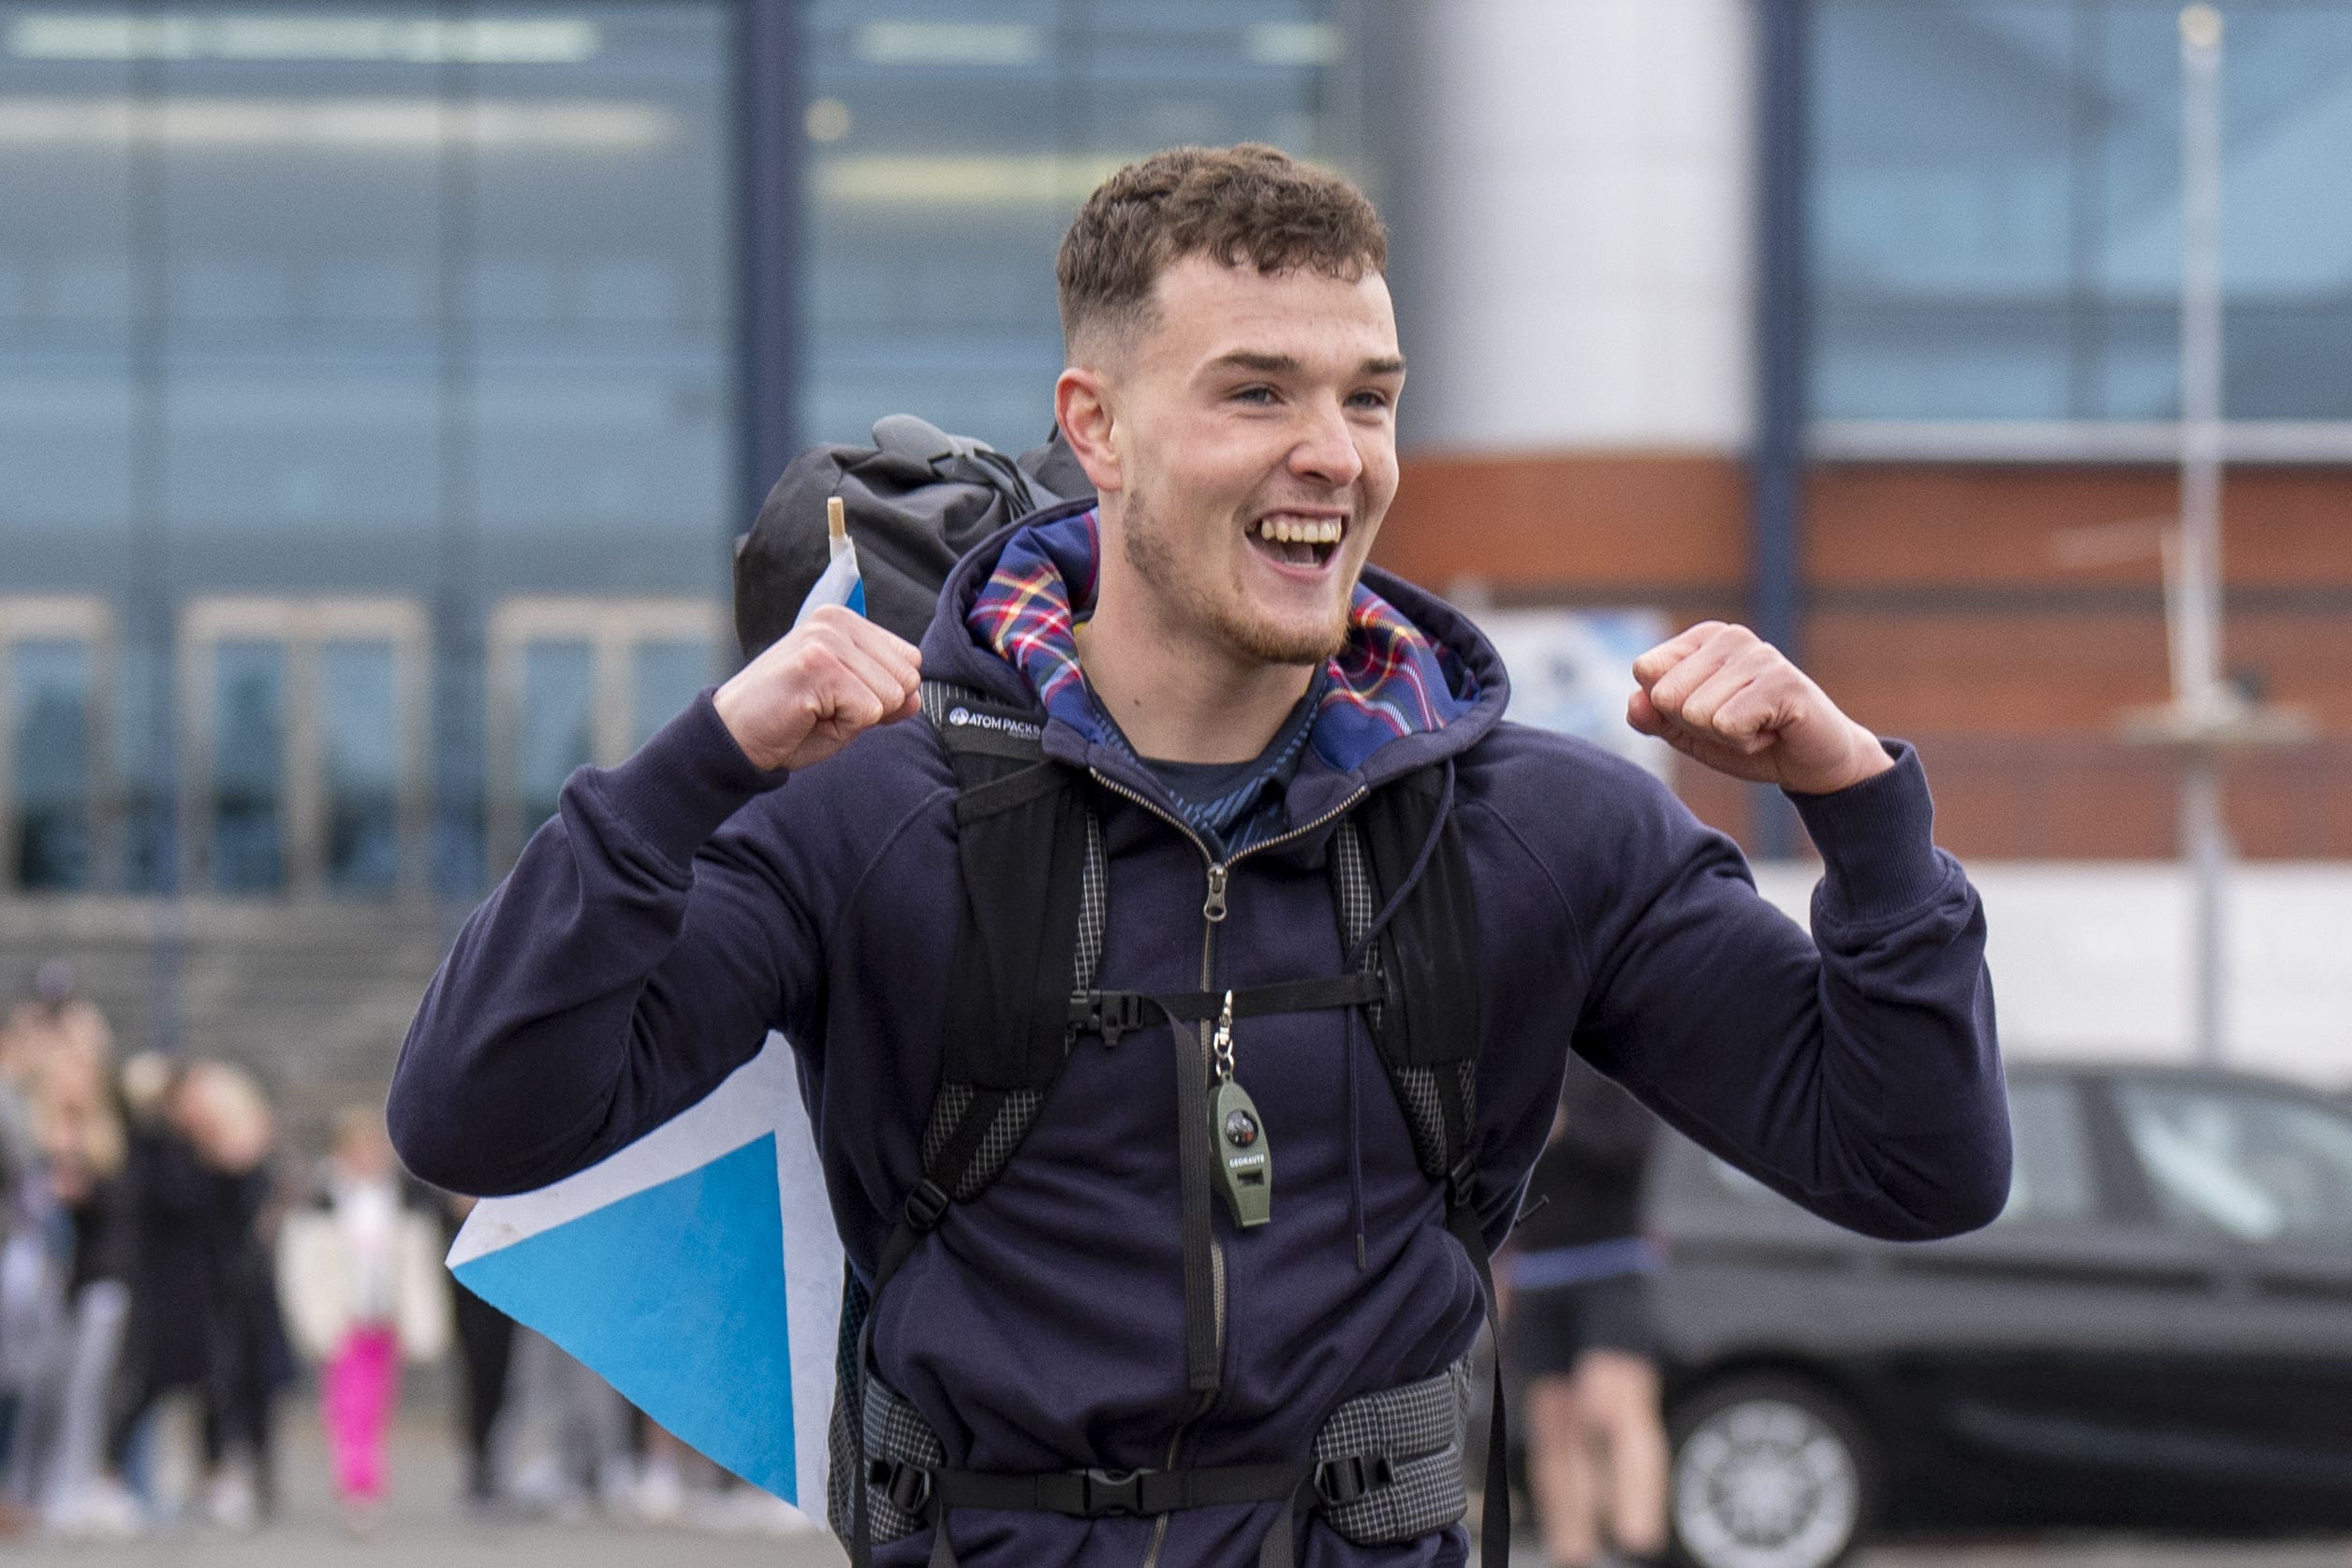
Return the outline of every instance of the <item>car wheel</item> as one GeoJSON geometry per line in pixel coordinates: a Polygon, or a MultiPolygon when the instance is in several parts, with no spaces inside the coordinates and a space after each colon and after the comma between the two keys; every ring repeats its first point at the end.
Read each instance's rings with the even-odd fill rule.
{"type": "Polygon", "coordinates": [[[1830,1568],[1852,1553],[1869,1517],[1873,1477],[1868,1445],[1860,1423],[1834,1395],[1798,1378],[1760,1374],[1735,1378],[1706,1388],[1677,1408],[1672,1424],[1671,1522],[1679,1559],[1696,1568],[1830,1568]]]}

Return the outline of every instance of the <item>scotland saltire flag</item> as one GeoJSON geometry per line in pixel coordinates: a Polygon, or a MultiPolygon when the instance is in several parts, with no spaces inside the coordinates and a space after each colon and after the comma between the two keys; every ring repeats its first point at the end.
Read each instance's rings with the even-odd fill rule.
{"type": "MultiPolygon", "coordinates": [[[[844,1263],[787,1043],[771,1033],[758,1055],[693,1107],[595,1166],[537,1192],[478,1203],[456,1239],[448,1263],[465,1288],[573,1355],[675,1437],[821,1523],[844,1263]]],[[[803,602],[794,624],[826,603],[866,613],[863,585],[839,497],[828,500],[830,564],[803,602]]]]}
{"type": "Polygon", "coordinates": [[[578,1357],[661,1426],[722,1465],[823,1523],[827,1453],[825,1433],[832,1398],[843,1262],[788,1045],[772,1033],[759,1055],[698,1105],[596,1165],[535,1193],[479,1202],[455,1241],[448,1265],[466,1288],[578,1357]]]}

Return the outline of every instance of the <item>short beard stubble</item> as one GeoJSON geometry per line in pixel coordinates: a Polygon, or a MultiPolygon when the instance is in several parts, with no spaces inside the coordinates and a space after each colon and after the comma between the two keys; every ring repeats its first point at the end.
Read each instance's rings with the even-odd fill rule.
{"type": "Polygon", "coordinates": [[[1253,616],[1239,591],[1222,597],[1186,570],[1166,531],[1154,524],[1146,497],[1132,489],[1127,495],[1121,527],[1123,553],[1131,568],[1192,623],[1239,654],[1258,664],[1288,666],[1318,666],[1340,653],[1345,643],[1349,618],[1345,603],[1330,625],[1318,630],[1292,629],[1253,616]]]}

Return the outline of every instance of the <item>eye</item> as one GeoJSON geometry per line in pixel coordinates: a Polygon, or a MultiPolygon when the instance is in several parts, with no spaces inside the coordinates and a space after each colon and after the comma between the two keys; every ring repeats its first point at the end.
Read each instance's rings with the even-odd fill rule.
{"type": "Polygon", "coordinates": [[[1390,406],[1391,399],[1386,391],[1367,388],[1351,395],[1347,402],[1351,407],[1376,411],[1385,410],[1390,406]]]}
{"type": "Polygon", "coordinates": [[[1232,394],[1233,400],[1253,406],[1265,406],[1271,404],[1275,395],[1272,388],[1264,386],[1251,386],[1240,389],[1232,394]]]}

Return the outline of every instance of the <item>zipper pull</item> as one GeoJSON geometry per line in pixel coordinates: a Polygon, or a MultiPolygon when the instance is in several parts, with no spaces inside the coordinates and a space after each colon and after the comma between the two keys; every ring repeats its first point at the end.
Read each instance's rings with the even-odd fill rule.
{"type": "Polygon", "coordinates": [[[1212,864],[1208,870],[1207,896],[1203,907],[1204,917],[1211,923],[1220,923],[1226,918],[1227,911],[1227,868],[1221,864],[1212,864]]]}

